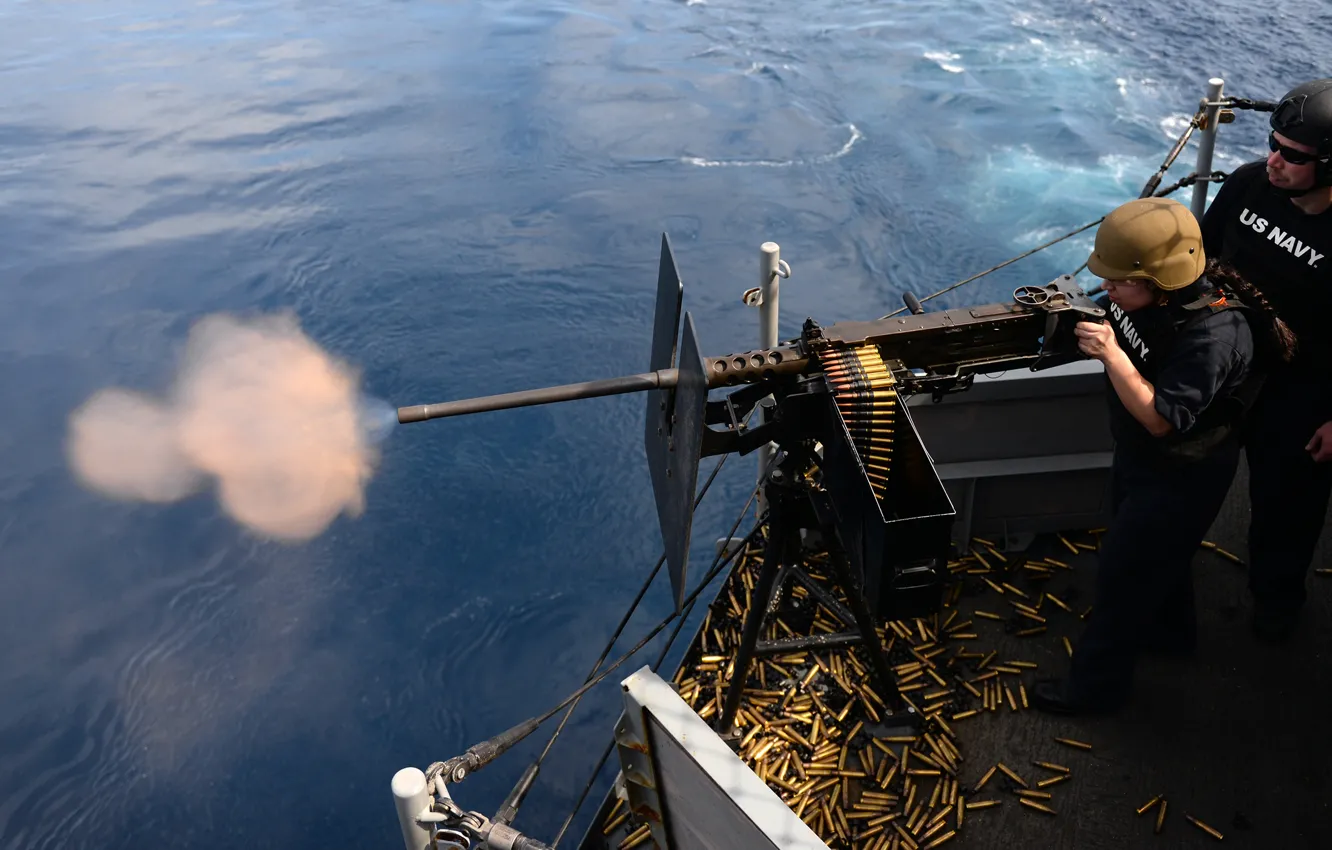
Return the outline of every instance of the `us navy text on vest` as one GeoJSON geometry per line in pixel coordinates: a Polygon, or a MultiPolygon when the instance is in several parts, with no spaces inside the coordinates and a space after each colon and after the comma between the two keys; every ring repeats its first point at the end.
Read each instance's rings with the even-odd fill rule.
{"type": "Polygon", "coordinates": [[[1141,358],[1146,361],[1149,351],[1127,313],[1117,304],[1110,302],[1109,307],[1124,337],[1132,347],[1138,351],[1141,358]]]}
{"type": "Polygon", "coordinates": [[[1272,226],[1268,233],[1269,221],[1260,217],[1245,207],[1239,215],[1240,223],[1251,227],[1258,235],[1267,232],[1267,239],[1292,254],[1296,259],[1303,258],[1307,253],[1307,262],[1310,267],[1317,268],[1317,262],[1326,255],[1316,252],[1311,245],[1303,242],[1287,231],[1282,231],[1280,227],[1272,226]]]}

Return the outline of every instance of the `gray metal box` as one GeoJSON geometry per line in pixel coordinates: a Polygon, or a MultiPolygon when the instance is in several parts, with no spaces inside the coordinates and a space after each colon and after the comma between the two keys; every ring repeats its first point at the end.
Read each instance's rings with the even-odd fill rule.
{"type": "Polygon", "coordinates": [[[1082,361],[1034,373],[1024,369],[977,377],[968,391],[948,395],[936,404],[928,396],[916,396],[908,401],[920,435],[958,512],[953,527],[953,542],[964,545],[974,535],[1001,538],[1009,548],[1022,548],[1033,534],[1057,530],[1106,526],[1110,519],[1110,467],[1114,444],[1109,430],[1104,369],[1098,361],[1082,361]]]}

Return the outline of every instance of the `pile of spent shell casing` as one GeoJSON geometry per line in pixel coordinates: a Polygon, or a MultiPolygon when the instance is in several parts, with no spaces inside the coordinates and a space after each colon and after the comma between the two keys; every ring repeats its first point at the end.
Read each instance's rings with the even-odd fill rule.
{"type": "MultiPolygon", "coordinates": [[[[882,623],[879,630],[903,699],[925,720],[913,735],[889,734],[880,723],[889,706],[875,688],[863,647],[855,646],[755,657],[736,718],[738,755],[828,846],[891,850],[936,848],[963,834],[972,813],[1009,802],[1045,818],[1058,815],[1057,793],[1073,778],[1077,763],[1064,758],[1033,758],[1029,768],[997,762],[968,765],[956,729],[973,718],[1002,717],[1029,710],[1027,679],[1039,669],[1035,660],[1001,659],[998,650],[984,647],[1005,636],[1054,643],[1060,652],[1072,655],[1071,638],[1093,609],[1078,603],[1075,589],[1051,589],[1096,554],[1104,528],[1042,536],[1052,554],[1043,557],[1003,554],[992,540],[977,537],[948,566],[954,579],[945,591],[943,611],[934,617],[882,623]]],[[[720,591],[673,681],[679,693],[706,721],[720,714],[734,671],[733,659],[761,563],[762,543],[755,540],[720,591]]],[[[785,604],[768,620],[761,637],[769,640],[850,630],[798,583],[791,582],[785,604]]],[[[846,598],[823,571],[827,553],[806,553],[805,572],[842,603],[846,598]]],[[[1074,760],[1093,747],[1072,737],[1052,736],[1051,749],[1065,749],[1074,760]]],[[[629,849],[652,839],[645,825],[638,825],[613,847],[629,849]]],[[[1155,832],[1163,829],[1167,804],[1162,794],[1140,809],[1140,815],[1156,807],[1155,832]]],[[[1189,822],[1219,840],[1221,833],[1189,813],[1189,822]]],[[[1236,557],[1204,541],[1203,548],[1235,561],[1236,557]]],[[[630,827],[625,812],[607,825],[630,827]]]]}

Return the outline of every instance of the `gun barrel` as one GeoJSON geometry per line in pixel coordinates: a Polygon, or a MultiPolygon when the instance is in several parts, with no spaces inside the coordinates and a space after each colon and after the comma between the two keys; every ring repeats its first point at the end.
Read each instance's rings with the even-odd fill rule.
{"type": "Polygon", "coordinates": [[[403,424],[447,417],[581,399],[675,387],[678,382],[678,369],[666,369],[602,380],[583,382],[433,404],[399,407],[397,413],[399,423],[403,424]]]}

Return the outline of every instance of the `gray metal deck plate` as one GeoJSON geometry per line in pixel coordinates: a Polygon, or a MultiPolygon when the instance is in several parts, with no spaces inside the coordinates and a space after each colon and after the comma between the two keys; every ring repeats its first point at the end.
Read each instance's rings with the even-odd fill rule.
{"type": "MultiPolygon", "coordinates": [[[[954,723],[969,765],[960,778],[973,785],[987,767],[1000,759],[1029,781],[1051,775],[1030,762],[1049,760],[1072,768],[1073,779],[1051,787],[1058,813],[1054,818],[1019,807],[1011,794],[1002,794],[1004,805],[967,813],[965,829],[945,848],[1147,848],[1210,847],[1218,842],[1184,819],[1188,812],[1225,834],[1222,846],[1287,850],[1332,846],[1332,748],[1328,696],[1332,691],[1332,579],[1310,575],[1310,601],[1295,643],[1285,649],[1263,647],[1250,638],[1244,569],[1212,553],[1200,552],[1195,561],[1200,640],[1198,656],[1191,660],[1149,658],[1140,665],[1134,703],[1118,716],[1092,719],[1055,718],[1032,711],[973,717],[954,723]],[[1134,810],[1160,792],[1170,801],[1162,835],[1153,835],[1153,813],[1138,818],[1134,810]],[[1082,752],[1054,742],[1055,735],[1093,743],[1093,752],[1082,752]],[[1245,831],[1234,824],[1238,813],[1252,826],[1245,831]]],[[[1242,466],[1227,502],[1207,538],[1243,558],[1248,519],[1247,477],[1242,466]]],[[[1056,641],[1003,637],[991,643],[999,657],[1038,661],[1042,675],[1049,669],[1062,672],[1068,659],[1056,641]]],[[[1082,555],[1070,579],[1051,581],[1052,593],[1073,586],[1084,609],[1092,599],[1093,556],[1082,555]]],[[[1330,565],[1332,542],[1326,533],[1314,566],[1330,565]]],[[[997,623],[977,622],[983,639],[997,633],[997,623]]],[[[1048,553],[1056,558],[1069,554],[1056,541],[1048,553]]],[[[961,617],[976,607],[963,598],[961,617]]]]}

